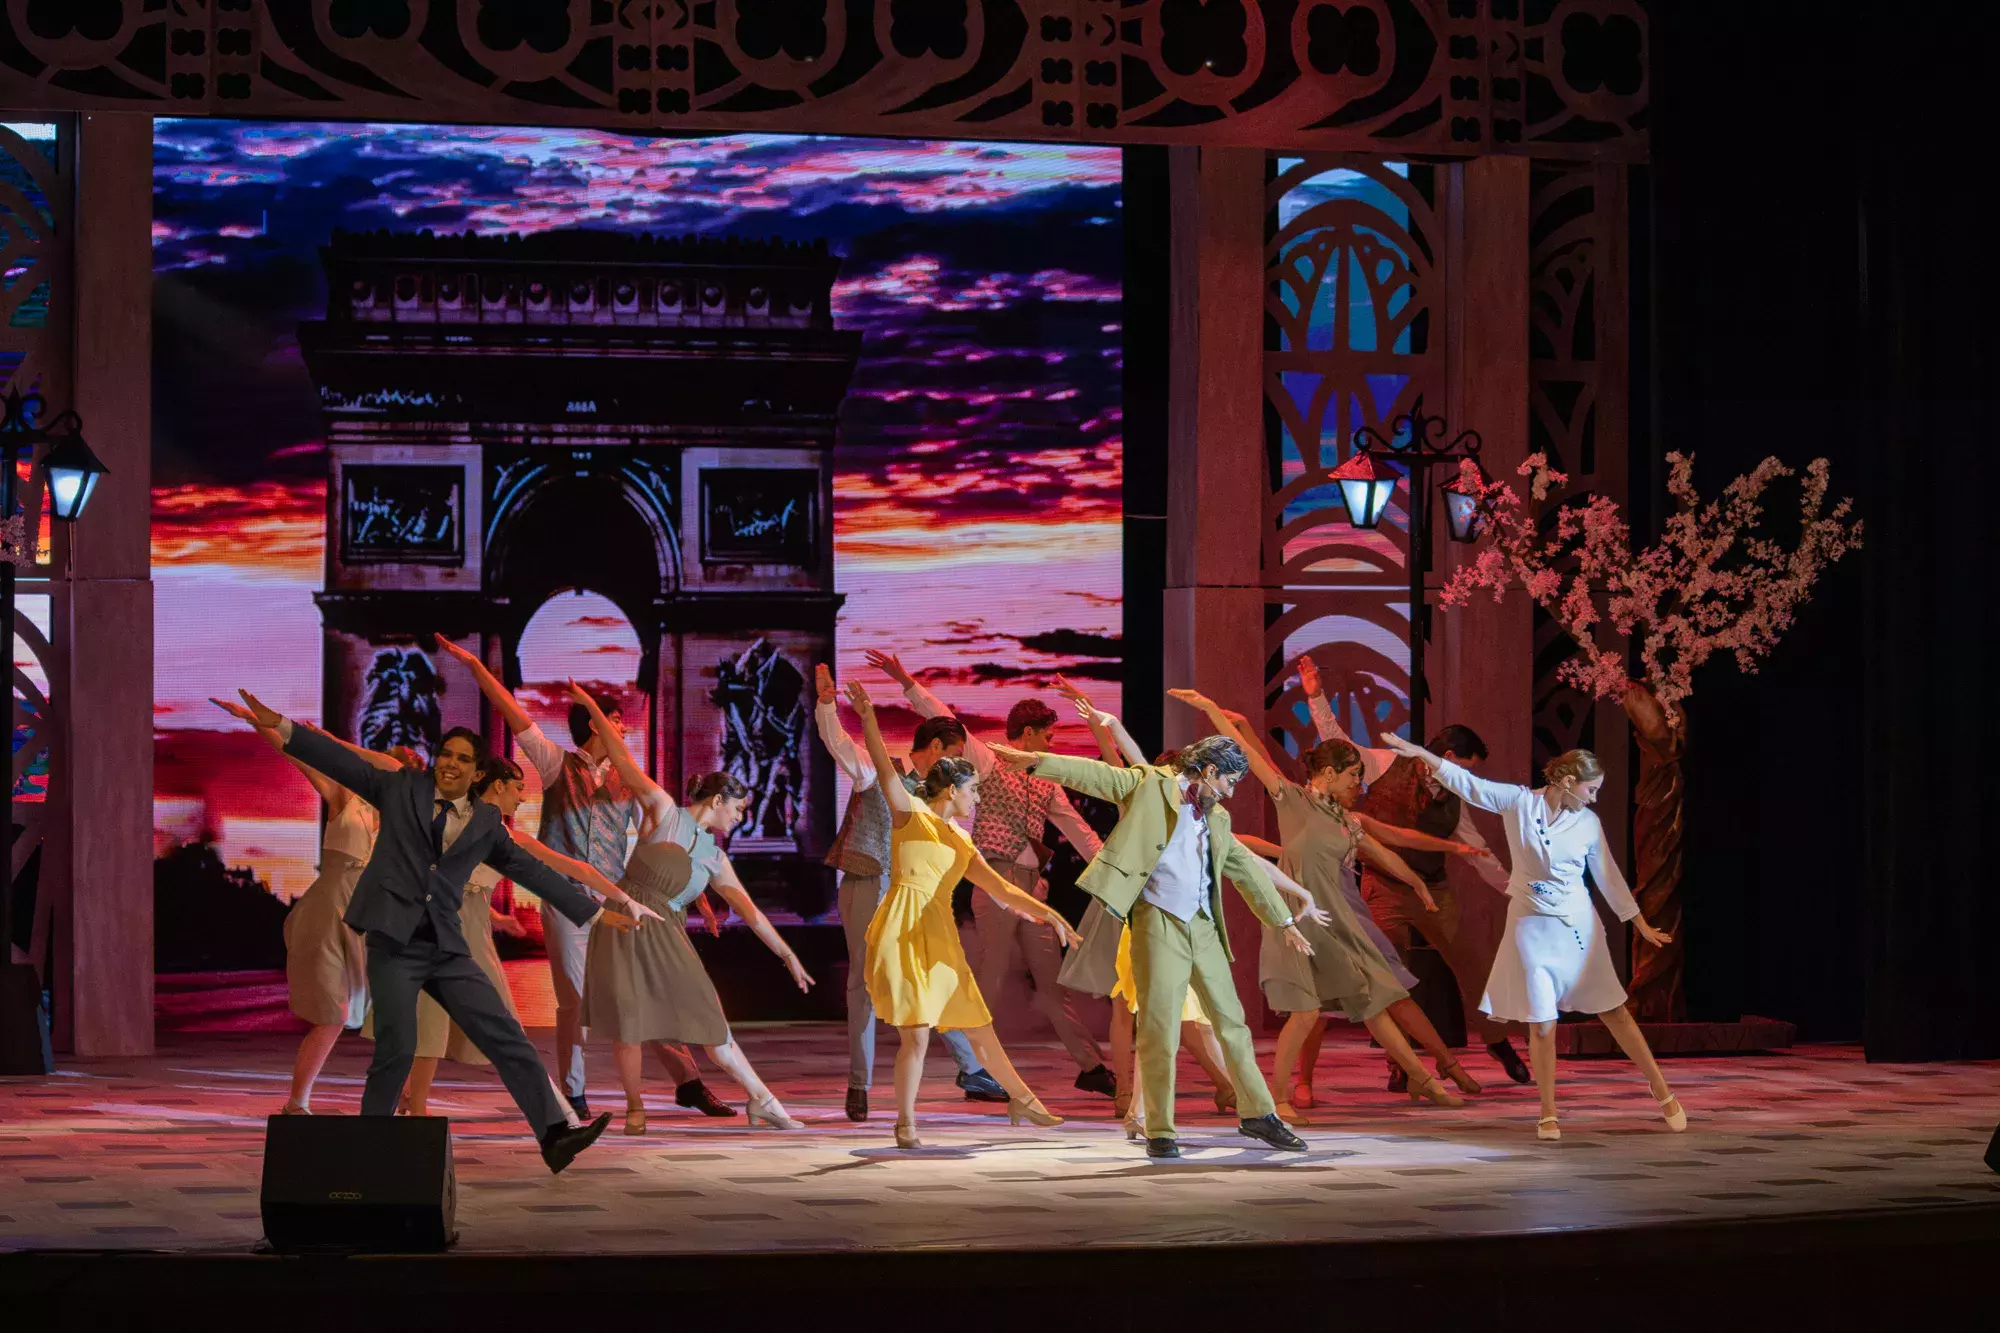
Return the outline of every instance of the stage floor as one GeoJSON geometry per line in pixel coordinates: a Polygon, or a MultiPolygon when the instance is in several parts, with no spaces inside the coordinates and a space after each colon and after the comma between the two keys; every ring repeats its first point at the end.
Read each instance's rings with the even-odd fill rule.
{"type": "MultiPolygon", "coordinates": [[[[691,1254],[789,1251],[1006,1250],[1483,1237],[1789,1216],[1961,1210],[2000,1203],[2000,1180],[1980,1160],[2000,1113],[2000,1064],[1868,1066],[1853,1047],[1803,1047],[1785,1054],[1668,1062],[1693,1124],[1682,1136],[1665,1130],[1632,1066],[1620,1060],[1564,1060],[1564,1140],[1536,1142],[1534,1089],[1510,1084],[1480,1051],[1466,1061],[1488,1090],[1460,1111],[1414,1105],[1382,1090],[1380,1057],[1337,1022],[1330,1034],[1305,1155],[1253,1151],[1211,1104],[1198,1070],[1182,1070],[1182,1161],[1152,1164],[1120,1135],[1107,1099],[1075,1092],[1060,1047],[1017,1043],[1011,1053],[1054,1110],[1074,1117],[1056,1130],[1019,1129],[956,1096],[948,1063],[934,1057],[918,1153],[893,1149],[887,1087],[878,1084],[876,1118],[859,1126],[843,1118],[844,1035],[832,1024],[742,1028],[748,1054],[808,1131],[787,1135],[678,1112],[664,1083],[653,1086],[651,1135],[627,1139],[612,1130],[563,1177],[550,1178],[491,1071],[445,1065],[432,1108],[454,1119],[462,1253],[691,1254]]],[[[72,1061],[52,1080],[0,1079],[0,1250],[250,1252],[262,1240],[257,1205],[264,1115],[282,1103],[293,1044],[287,1037],[185,1038],[147,1059],[72,1061]]],[[[369,1046],[348,1037],[335,1052],[314,1102],[322,1113],[354,1112],[369,1046]]],[[[607,1048],[592,1046],[593,1102],[618,1111],[607,1048]]],[[[878,1066],[888,1076],[895,1036],[885,1032],[878,1066]]]]}

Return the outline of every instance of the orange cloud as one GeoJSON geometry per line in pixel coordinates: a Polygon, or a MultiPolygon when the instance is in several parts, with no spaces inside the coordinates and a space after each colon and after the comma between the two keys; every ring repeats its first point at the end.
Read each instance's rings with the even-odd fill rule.
{"type": "Polygon", "coordinates": [[[323,482],[271,482],[238,486],[195,484],[155,488],[152,499],[151,559],[154,565],[225,564],[301,574],[318,574],[323,567],[325,528],[325,487],[323,482]]]}

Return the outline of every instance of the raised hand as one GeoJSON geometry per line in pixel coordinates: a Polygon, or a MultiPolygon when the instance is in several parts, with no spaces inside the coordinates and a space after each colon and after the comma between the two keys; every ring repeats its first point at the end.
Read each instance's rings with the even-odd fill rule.
{"type": "Polygon", "coordinates": [[[1058,693],[1078,706],[1080,712],[1091,708],[1090,700],[1081,689],[1070,682],[1062,674],[1057,674],[1054,679],[1054,687],[1058,693]]]}
{"type": "Polygon", "coordinates": [[[595,702],[577,683],[573,678],[566,678],[566,685],[569,696],[572,702],[588,707],[595,702]]]}
{"type": "Polygon", "coordinates": [[[1025,770],[1045,756],[997,743],[989,743],[988,748],[995,758],[1010,768],[1025,770]]]}
{"type": "Polygon", "coordinates": [[[1314,662],[1308,654],[1301,654],[1297,661],[1297,668],[1302,692],[1309,696],[1323,693],[1321,680],[1314,662]]]}
{"type": "Polygon", "coordinates": [[[434,633],[434,638],[438,650],[468,665],[483,665],[475,654],[442,635],[434,633]]]}
{"type": "Polygon", "coordinates": [[[905,669],[896,654],[871,649],[866,651],[865,658],[869,665],[889,676],[900,687],[906,689],[916,684],[914,677],[905,669]]]}
{"type": "Polygon", "coordinates": [[[239,695],[247,707],[248,719],[252,724],[262,728],[276,730],[284,721],[283,716],[270,708],[247,690],[239,689],[239,695]]]}
{"type": "Polygon", "coordinates": [[[1206,713],[1218,714],[1222,711],[1214,702],[1198,691],[1184,688],[1174,688],[1166,691],[1169,696],[1206,713]]]}
{"type": "Polygon", "coordinates": [[[642,922],[610,906],[602,907],[598,920],[621,932],[629,932],[639,930],[642,922]]]}
{"type": "Polygon", "coordinates": [[[1672,943],[1673,936],[1669,933],[1658,930],[1650,925],[1642,916],[1634,919],[1632,924],[1641,937],[1656,948],[1672,943]]]}
{"type": "Polygon", "coordinates": [[[830,668],[824,662],[815,665],[815,684],[818,704],[832,704],[837,702],[838,694],[830,668]]]}
{"type": "Polygon", "coordinates": [[[1428,752],[1419,745],[1393,732],[1384,732],[1379,735],[1383,747],[1402,755],[1416,757],[1429,757],[1428,752]]]}
{"type": "Polygon", "coordinates": [[[212,697],[208,701],[237,719],[256,726],[255,718],[248,707],[243,704],[212,697]]]}
{"type": "Polygon", "coordinates": [[[861,682],[851,679],[846,688],[846,692],[849,704],[864,721],[874,716],[874,707],[865,687],[861,682]]]}

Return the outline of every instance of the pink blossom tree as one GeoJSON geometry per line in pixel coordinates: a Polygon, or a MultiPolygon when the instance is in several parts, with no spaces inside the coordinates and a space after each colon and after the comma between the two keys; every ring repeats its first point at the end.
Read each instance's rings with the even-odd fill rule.
{"type": "Polygon", "coordinates": [[[1683,806],[1680,761],[1686,746],[1686,707],[1694,671],[1719,651],[1731,655],[1741,670],[1754,673],[1777,644],[1824,569],[1860,544],[1862,529],[1846,497],[1827,507],[1828,463],[1815,458],[1801,474],[1773,457],[1730,482],[1718,499],[1704,501],[1692,485],[1693,456],[1669,452],[1668,491],[1678,505],[1655,545],[1635,551],[1628,525],[1615,501],[1597,494],[1561,507],[1544,522],[1540,510],[1550,493],[1568,482],[1540,453],[1529,457],[1518,470],[1529,481],[1529,503],[1504,481],[1486,479],[1472,462],[1464,463],[1455,488],[1477,498],[1485,543],[1474,558],[1458,567],[1439,596],[1443,607],[1463,607],[1483,588],[1499,601],[1511,587],[1522,587],[1576,644],[1577,654],[1560,667],[1560,677],[1591,698],[1618,698],[1641,745],[1641,772],[1635,795],[1636,891],[1645,917],[1674,937],[1666,946],[1642,945],[1635,961],[1631,991],[1642,1018],[1671,1021],[1685,1017],[1681,983],[1684,944],[1679,896],[1683,806]],[[1801,477],[1797,541],[1791,546],[1763,531],[1764,494],[1775,481],[1801,477]]]}

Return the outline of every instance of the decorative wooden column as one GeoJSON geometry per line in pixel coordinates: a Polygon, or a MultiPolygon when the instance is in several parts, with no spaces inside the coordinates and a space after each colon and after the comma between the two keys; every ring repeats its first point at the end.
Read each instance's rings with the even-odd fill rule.
{"type": "MultiPolygon", "coordinates": [[[[1529,451],[1530,163],[1523,159],[1490,157],[1472,160],[1453,170],[1445,208],[1448,268],[1456,277],[1445,297],[1449,311],[1445,414],[1454,429],[1472,428],[1482,436],[1482,465],[1496,478],[1510,478],[1529,451]]],[[[1457,722],[1472,727],[1488,745],[1485,772],[1504,781],[1523,781],[1533,772],[1533,605],[1518,588],[1497,603],[1483,593],[1466,607],[1434,612],[1428,674],[1433,694],[1429,731],[1457,722]]],[[[1447,875],[1458,891],[1459,928],[1495,947],[1504,928],[1505,899],[1491,892],[1461,858],[1447,858],[1447,875]]],[[[1454,565],[1475,549],[1450,542],[1437,534],[1434,586],[1449,578],[1454,565]]],[[[1494,846],[1505,846],[1498,818],[1475,813],[1475,820],[1494,846]]]]}
{"type": "MultiPolygon", "coordinates": [[[[1255,719],[1262,710],[1266,592],[1262,568],[1260,519],[1268,490],[1263,433],[1262,347],[1265,154],[1259,149],[1178,147],[1169,150],[1171,271],[1169,458],[1163,648],[1165,684],[1191,687],[1255,719]]],[[[1225,893],[1227,924],[1235,945],[1237,986],[1248,1004],[1258,996],[1256,922],[1237,894],[1225,893]]],[[[1162,728],[1167,747],[1180,746],[1206,733],[1207,721],[1182,704],[1168,703],[1162,728]]],[[[1262,834],[1266,800],[1248,780],[1229,806],[1237,829],[1262,834]]]]}
{"type": "Polygon", "coordinates": [[[83,518],[69,531],[68,577],[56,579],[58,634],[64,637],[67,803],[70,885],[56,927],[59,1010],[67,1011],[69,1049],[81,1057],[144,1054],[153,1050],[153,933],[152,780],[153,603],[149,564],[150,532],[152,257],[152,123],[148,116],[95,113],[78,116],[74,155],[73,352],[71,404],[80,413],[91,446],[109,468],[83,518]]]}

